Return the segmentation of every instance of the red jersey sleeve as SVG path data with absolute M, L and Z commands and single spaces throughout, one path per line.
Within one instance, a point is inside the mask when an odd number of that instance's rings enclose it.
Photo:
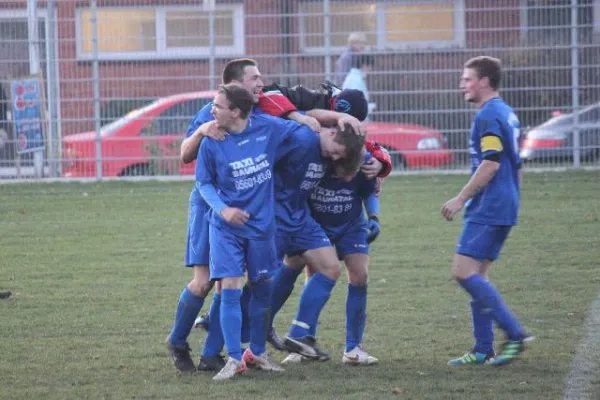
M 261 93 L 259 96 L 259 100 L 258 105 L 264 112 L 272 116 L 279 117 L 284 117 L 288 114 L 293 111 L 297 111 L 297 108 L 293 105 L 288 98 L 283 95 L 279 93 Z
M 365 145 L 366 150 L 374 157 L 382 163 L 383 167 L 378 176 L 378 177 L 383 178 L 387 177 L 391 173 L 392 169 L 391 157 L 387 150 L 380 145 L 374 141 L 366 140 Z

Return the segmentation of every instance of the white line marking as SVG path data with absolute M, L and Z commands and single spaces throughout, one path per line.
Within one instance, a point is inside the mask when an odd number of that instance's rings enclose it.
M 567 379 L 564 400 L 574 400 L 595 399 L 600 398 L 600 384 L 599 386 L 600 376 L 600 294 L 593 304 L 584 322 L 584 334 L 577 350 L 577 353 L 573 361 L 570 373 Z

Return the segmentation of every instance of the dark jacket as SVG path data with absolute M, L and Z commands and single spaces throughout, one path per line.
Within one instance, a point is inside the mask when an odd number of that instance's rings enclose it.
M 331 83 L 327 82 L 321 84 L 321 89 L 317 90 L 308 89 L 300 85 L 289 87 L 281 86 L 275 83 L 264 87 L 262 91 L 266 93 L 270 92 L 277 91 L 286 97 L 301 111 L 307 111 L 315 109 L 324 109 L 331 110 L 334 87 Z

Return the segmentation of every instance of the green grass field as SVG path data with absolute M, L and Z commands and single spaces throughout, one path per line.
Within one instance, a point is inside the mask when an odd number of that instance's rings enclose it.
M 600 289 L 600 172 L 579 173 L 529 174 L 525 176 L 520 226 L 514 229 L 502 255 L 492 270 L 492 280 L 537 340 L 518 362 L 502 368 L 449 369 L 447 360 L 468 350 L 472 344 L 468 298 L 450 278 L 450 264 L 461 222 L 445 223 L 438 213 L 442 202 L 454 195 L 466 180 L 466 176 L 406 176 L 387 179 L 382 197 L 382 234 L 373 247 L 369 289 L 369 314 L 364 347 L 381 360 L 379 365 L 364 368 L 344 366 L 340 363 L 345 336 L 344 327 L 345 277 L 340 281 L 322 315 L 319 336 L 322 347 L 334 356 L 328 363 L 310 363 L 289 367 L 280 375 L 251 371 L 235 381 L 213 383 L 211 374 L 179 375 L 173 367 L 164 346 L 180 291 L 192 275 L 182 266 L 190 182 L 11 185 L 0 186 L 0 288 L 12 288 L 14 297 L 0 302 L 0 399 L 181 399 L 186 398 L 259 399 L 389 399 L 560 399 L 581 334 L 583 319 Z M 299 285 L 277 320 L 278 330 L 283 334 L 295 311 Z M 195 330 L 189 339 L 196 353 L 205 335 Z M 596 399 L 600 397 L 600 373 L 595 380 Z

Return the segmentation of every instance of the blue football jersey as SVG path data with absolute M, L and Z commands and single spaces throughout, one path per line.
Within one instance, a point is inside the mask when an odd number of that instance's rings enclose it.
M 349 225 L 355 224 L 357 220 L 361 220 L 366 221 L 363 205 L 363 200 L 375 191 L 376 179 L 366 179 L 363 173 L 359 173 L 350 181 L 346 181 L 328 173 L 325 177 L 315 188 L 310 195 L 309 202 L 313 216 L 318 223 L 323 227 L 329 237 L 334 237 L 343 233 Z
M 207 122 L 214 120 L 214 118 L 211 112 L 212 108 L 212 100 L 211 102 L 202 107 L 201 109 L 190 123 L 187 129 L 185 138 L 189 138 L 200 126 Z M 197 190 L 195 186 L 192 189 L 190 196 L 190 202 L 204 202 Z M 253 110 L 252 115 L 267 115 L 258 107 L 254 107 Z
M 520 126 L 519 121 L 512 108 L 505 103 L 501 98 L 493 98 L 484 104 L 476 114 L 472 125 L 469 146 L 472 174 L 486 157 L 493 157 L 501 163 L 498 172 L 485 188 L 478 193 L 467 203 L 465 211 L 465 219 L 469 221 L 494 225 L 516 225 L 520 201 L 519 172 L 521 164 L 519 153 L 519 140 Z
M 285 235 L 292 235 L 301 231 L 304 227 L 307 221 L 312 220 L 308 199 L 311 192 L 325 174 L 328 162 L 321 154 L 320 136 L 307 126 L 301 125 L 294 135 L 294 140 L 290 140 L 278 150 L 278 160 L 275 170 L 275 215 L 278 233 Z
M 203 124 L 210 121 L 215 120 L 211 113 L 212 105 L 212 101 L 201 108 L 194 118 L 190 123 L 187 130 L 185 138 L 189 138 L 197 129 L 199 127 Z
M 265 115 L 252 114 L 244 132 L 228 134 L 223 141 L 204 139 L 201 144 L 196 167 L 196 181 L 202 184 L 208 183 L 214 185 L 222 201 L 228 206 L 243 209 L 251 215 L 245 225 L 229 224 L 213 211 L 210 222 L 221 229 L 225 229 L 239 236 L 251 239 L 264 239 L 274 235 L 274 185 L 273 168 L 276 156 L 276 149 L 283 147 L 300 127 L 297 123 Z

